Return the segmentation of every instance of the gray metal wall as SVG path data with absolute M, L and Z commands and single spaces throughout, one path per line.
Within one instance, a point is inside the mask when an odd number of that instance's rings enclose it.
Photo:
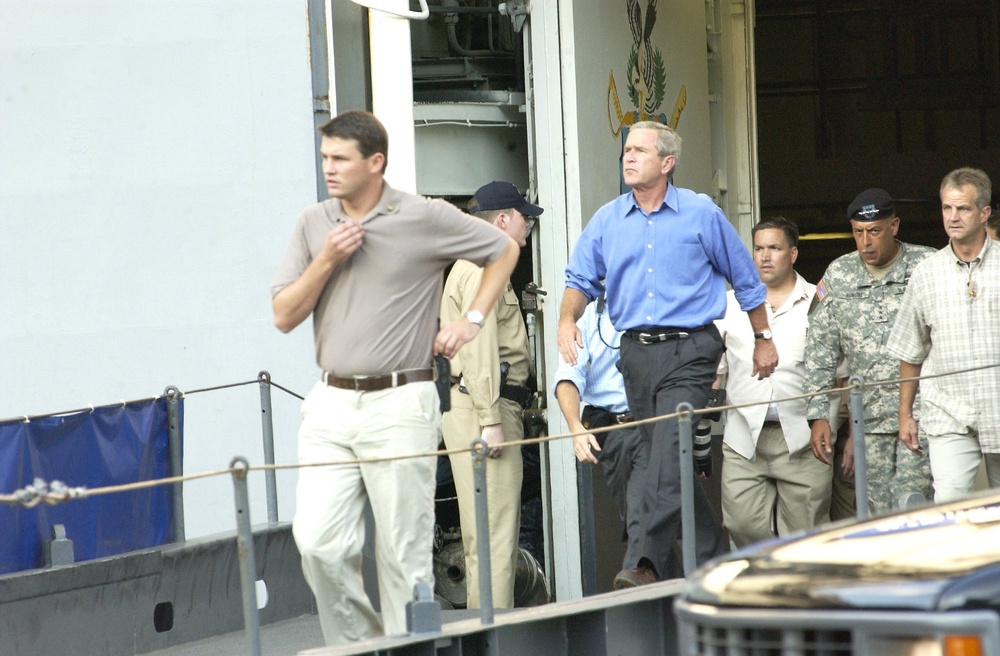
M 242 600 L 239 560 L 234 535 L 221 536 L 81 563 L 69 567 L 27 572 L 0 577 L 0 654 L 7 656 L 31 656 L 39 654 L 105 654 L 110 656 L 140 654 L 243 629 Z M 315 612 L 313 597 L 301 574 L 299 555 L 288 524 L 256 529 L 254 537 L 258 581 L 263 581 L 267 591 L 267 605 L 259 611 L 261 625 Z

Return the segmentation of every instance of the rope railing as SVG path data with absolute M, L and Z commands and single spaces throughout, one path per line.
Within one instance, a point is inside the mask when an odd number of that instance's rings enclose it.
M 8 494 L 0 494 L 0 504 L 31 507 L 41 502 L 53 505 L 74 499 L 128 491 L 231 474 L 235 471 L 233 467 L 203 472 L 96 488 L 70 487 L 59 481 L 48 483 L 38 478 L 30 485 Z M 825 395 L 832 395 L 859 389 L 856 383 L 810 393 L 778 398 L 764 401 L 722 405 L 685 411 L 677 411 L 640 420 L 599 428 L 589 429 L 586 433 L 599 434 L 628 427 L 640 426 L 661 421 L 774 403 L 782 403 Z M 273 471 L 342 465 L 365 464 L 478 452 L 479 446 L 466 447 L 380 457 L 327 461 L 266 464 L 240 467 L 240 472 Z M 1000 367 L 999 363 L 931 375 L 867 382 L 863 383 L 867 387 L 884 386 L 956 375 Z M 552 442 L 586 434 L 581 432 L 571 432 L 509 441 L 504 441 L 504 446 L 522 446 Z M 251 381 L 222 385 L 183 392 L 181 396 L 259 383 L 259 379 Z M 29 419 L 83 412 L 93 409 L 89 408 L 34 416 Z M 302 398 L 271 381 L 270 385 L 297 397 Z

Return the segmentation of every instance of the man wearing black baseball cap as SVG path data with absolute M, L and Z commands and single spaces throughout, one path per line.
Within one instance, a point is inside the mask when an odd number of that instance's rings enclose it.
M 480 436 L 489 446 L 487 465 L 487 491 L 489 502 L 489 534 L 493 607 L 510 609 L 514 602 L 514 580 L 517 562 L 522 474 L 521 447 L 502 446 L 504 442 L 523 439 L 522 411 L 531 405 L 533 397 L 526 385 L 530 373 L 529 344 L 517 296 L 508 280 L 505 290 L 488 317 L 468 309 L 482 274 L 482 268 L 466 260 L 457 260 L 444 286 L 441 311 L 442 324 L 464 317 L 482 327 L 477 338 L 467 343 L 452 360 L 451 410 L 444 415 L 441 428 L 448 449 L 466 449 L 472 440 Z M 527 201 L 510 182 L 494 181 L 478 189 L 469 205 L 469 212 L 499 228 L 524 249 L 534 220 L 544 209 Z M 474 494 L 470 453 L 464 452 L 450 455 L 459 508 L 465 556 L 468 608 L 479 608 L 480 600 Z
M 501 181 L 493 181 L 479 188 L 470 202 L 468 211 L 489 221 L 506 232 L 524 249 L 527 242 L 527 238 L 537 218 L 544 210 L 526 200 L 512 183 Z M 524 230 L 520 228 L 518 218 L 524 223 Z M 480 213 L 491 213 L 491 216 L 480 216 Z
M 928 247 L 904 243 L 896 239 L 900 221 L 892 198 L 884 189 L 872 188 L 859 193 L 846 210 L 858 250 L 833 260 L 817 286 L 815 300 L 810 312 L 805 354 L 806 374 L 802 393 L 813 394 L 807 410 L 813 454 L 821 461 L 831 465 L 833 446 L 829 421 L 829 396 L 822 392 L 835 386 L 835 373 L 839 362 L 845 357 L 849 372 L 861 375 L 868 381 L 889 380 L 898 378 L 898 360 L 888 355 L 884 347 L 914 267 L 935 250 Z M 868 508 L 873 513 L 885 513 L 897 507 L 900 501 L 918 494 L 929 500 L 932 492 L 928 457 L 910 451 L 898 439 L 898 385 L 885 386 L 865 386 L 864 393 L 865 450 L 868 476 Z

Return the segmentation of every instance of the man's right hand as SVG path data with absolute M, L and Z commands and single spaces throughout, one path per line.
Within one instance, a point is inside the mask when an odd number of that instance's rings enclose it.
M 592 433 L 585 431 L 587 430 L 582 424 L 577 428 L 572 430 L 574 434 L 572 435 L 574 453 L 578 461 L 582 463 L 587 463 L 596 464 L 598 461 L 593 452 L 602 450 L 596 439 Z
M 824 419 L 818 419 L 813 422 L 811 428 L 810 446 L 815 457 L 822 462 L 828 465 L 832 465 L 834 446 L 831 437 L 831 428 L 829 422 Z
M 347 220 L 337 224 L 326 236 L 321 250 L 296 280 L 279 291 L 272 300 L 272 307 L 275 326 L 283 332 L 287 333 L 302 323 L 313 311 L 332 274 L 339 265 L 347 259 L 362 246 L 365 230 L 355 220 Z
M 907 448 L 916 454 L 922 456 L 923 454 L 919 441 L 919 434 L 918 425 L 915 419 L 911 416 L 907 417 L 900 417 L 899 422 L 899 438 Z
M 328 258 L 335 265 L 339 265 L 362 246 L 365 229 L 357 222 L 353 220 L 348 220 L 337 224 L 328 234 L 323 245 L 322 255 Z
M 574 321 L 560 321 L 557 340 L 558 349 L 563 359 L 570 365 L 575 365 L 577 361 L 578 348 L 582 348 L 584 346 L 582 335 L 577 325 Z

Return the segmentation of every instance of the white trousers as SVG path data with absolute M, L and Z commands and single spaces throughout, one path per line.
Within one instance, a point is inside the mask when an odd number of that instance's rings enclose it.
M 405 604 L 413 598 L 414 585 L 421 581 L 434 588 L 432 560 L 436 458 L 428 457 L 387 461 L 304 467 L 299 470 L 293 533 L 301 555 L 304 575 L 316 598 L 320 622 L 328 646 L 383 634 L 383 628 L 364 589 L 362 574 L 362 549 L 365 541 L 364 506 L 370 500 L 376 527 L 376 561 L 384 634 L 392 635 L 406 633 Z M 318 382 L 302 404 L 303 421 L 299 433 L 299 463 L 355 460 L 431 452 L 437 449 L 440 415 L 436 390 L 433 382 L 419 382 L 376 392 L 358 392 L 333 388 Z
M 990 488 L 1000 487 L 1000 454 L 982 453 L 977 434 L 973 432 L 962 434 L 952 434 L 928 436 L 929 457 L 933 480 L 935 503 L 942 503 L 967 497 L 974 492 L 977 474 L 981 461 L 985 463 Z

